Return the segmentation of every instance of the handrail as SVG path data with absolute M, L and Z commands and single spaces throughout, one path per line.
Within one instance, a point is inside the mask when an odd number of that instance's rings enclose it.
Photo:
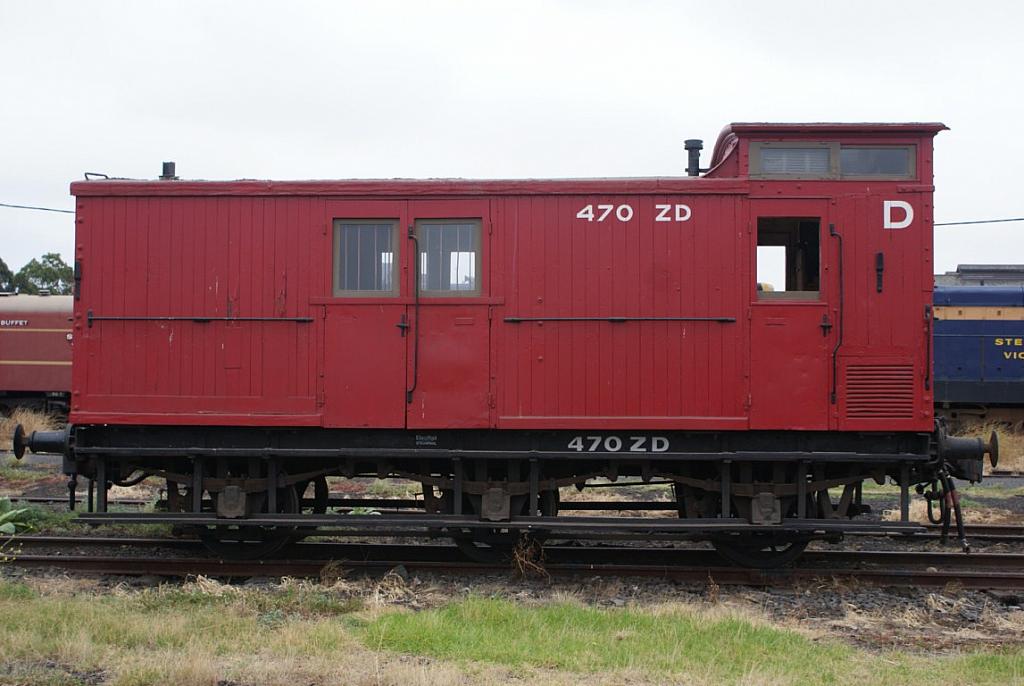
M 139 316 L 135 315 L 127 316 L 100 316 L 94 315 L 92 310 L 88 310 L 86 318 L 88 326 L 92 327 L 94 321 L 189 321 L 199 323 L 206 323 L 214 321 L 239 322 L 286 322 L 309 323 L 314 321 L 312 317 L 236 317 L 204 316 Z
M 622 323 L 634 321 L 669 321 L 735 323 L 736 317 L 715 316 L 705 317 L 628 317 L 624 316 L 596 317 L 585 316 L 579 317 L 512 317 L 504 317 L 503 322 L 509 323 L 559 321 L 567 321 L 571 322 L 580 321 L 584 322 L 597 321 L 616 323 Z

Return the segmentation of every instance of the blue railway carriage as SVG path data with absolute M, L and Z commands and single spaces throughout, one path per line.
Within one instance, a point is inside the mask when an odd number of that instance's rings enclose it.
M 936 286 L 934 293 L 934 389 L 937 408 L 954 417 L 964 418 L 968 414 L 993 419 L 1020 419 L 1016 415 L 1024 405 L 1024 286 Z

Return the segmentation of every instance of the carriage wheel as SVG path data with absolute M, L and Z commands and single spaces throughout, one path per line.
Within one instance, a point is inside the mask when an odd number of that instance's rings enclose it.
M 219 525 L 200 529 L 199 536 L 205 547 L 218 556 L 233 559 L 254 559 L 270 557 L 297 539 L 295 527 L 268 527 L 248 526 L 243 525 Z M 290 514 L 299 513 L 301 509 L 299 496 L 295 486 L 286 486 L 277 489 L 277 513 Z M 253 512 L 267 513 L 266 493 L 250 495 L 254 498 Z

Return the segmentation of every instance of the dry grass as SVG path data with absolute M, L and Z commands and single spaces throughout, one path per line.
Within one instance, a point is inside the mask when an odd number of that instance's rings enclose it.
M 891 609 L 867 610 L 846 603 L 842 605 L 843 615 L 840 619 L 828 620 L 821 625 L 821 630 L 834 634 L 848 634 L 852 636 L 870 636 L 880 644 L 890 643 L 894 647 L 915 647 L 933 651 L 948 651 L 963 652 L 966 646 L 1002 649 L 1019 644 L 1020 636 L 1024 635 L 1024 613 L 1000 611 L 992 605 L 987 605 L 976 612 L 971 623 L 960 620 L 965 610 L 972 611 L 969 600 L 953 589 L 947 589 L 944 593 L 929 593 L 920 605 L 896 610 Z
M 927 510 L 927 503 L 922 497 L 916 496 L 912 496 L 910 503 L 909 514 L 910 521 L 924 523 L 928 521 Z M 898 506 L 896 508 L 883 510 L 882 515 L 882 519 L 888 521 L 900 521 L 900 510 Z
M 514 572 L 519 578 L 527 578 L 534 577 L 550 580 L 550 575 L 544 565 L 545 558 L 543 546 L 539 543 L 526 536 L 521 536 L 515 545 L 512 556 L 512 564 Z
M 60 422 L 55 416 L 37 411 L 17 408 L 8 416 L 0 416 L 0 448 L 5 450 L 9 448 L 15 428 L 18 424 L 22 425 L 26 434 L 30 434 L 34 431 L 42 431 L 53 430 L 60 426 Z
M 989 507 L 985 508 L 977 507 L 964 507 L 964 520 L 967 525 L 998 525 L 1002 524 L 1011 525 L 1020 525 L 1022 517 L 1019 513 L 1006 509 Z
M 966 502 L 963 506 L 964 520 L 967 525 L 1012 524 L 1019 524 L 1021 520 L 1021 515 L 1008 509 L 973 505 Z M 928 523 L 927 504 L 923 497 L 913 495 L 910 504 L 909 518 L 911 522 Z M 900 521 L 900 511 L 897 507 L 892 509 L 887 509 L 882 512 L 882 518 L 887 521 Z M 934 504 L 933 512 L 938 516 L 938 504 Z M 955 531 L 955 523 L 952 526 Z
M 564 487 L 559 490 L 559 498 L 561 502 L 583 502 L 606 501 L 618 502 L 641 501 L 653 501 L 670 502 L 674 500 L 671 487 L 664 485 L 648 485 L 636 480 L 626 485 L 609 488 L 585 488 L 581 490 L 574 486 Z M 590 516 L 664 517 L 677 517 L 675 510 L 589 510 L 584 513 Z M 588 480 L 588 484 L 605 484 L 610 483 L 606 478 Z

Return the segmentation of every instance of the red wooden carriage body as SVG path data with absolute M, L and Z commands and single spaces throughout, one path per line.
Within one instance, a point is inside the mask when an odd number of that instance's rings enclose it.
M 736 125 L 722 131 L 709 173 L 699 178 L 492 181 L 428 180 L 271 182 L 87 181 L 71 185 L 77 200 L 76 256 L 82 276 L 75 314 L 74 423 L 408 428 L 413 429 L 618 429 L 931 431 L 929 308 L 932 285 L 932 138 L 942 125 Z M 760 291 L 756 277 L 758 244 L 792 242 L 796 220 L 817 233 L 817 282 L 787 293 Z M 339 232 L 388 226 L 391 274 L 384 290 L 339 290 Z M 433 272 L 448 279 L 435 290 L 415 287 L 431 265 L 414 257 L 428 225 L 443 231 L 459 225 L 470 242 L 447 251 Z M 883 149 L 907 151 L 906 173 L 846 174 L 836 166 L 846 151 Z M 829 151 L 830 166 L 768 171 L 750 166 L 780 151 Z M 474 288 L 459 290 L 451 279 L 458 258 Z

